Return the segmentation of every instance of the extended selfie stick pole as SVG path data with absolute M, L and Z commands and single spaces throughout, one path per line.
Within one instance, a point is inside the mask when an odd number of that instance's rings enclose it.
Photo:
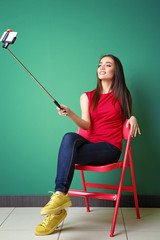
M 60 105 L 49 93 L 39 82 L 28 70 L 17 58 L 8 48 L 6 48 L 7 50 L 18 62 L 27 72 L 36 82 L 42 89 L 42 90 L 46 91 L 45 92 L 53 101 L 60 109 L 62 109 Z
M 62 111 L 62 107 L 60 105 L 49 93 L 38 81 L 28 70 L 17 58 L 8 48 L 9 44 L 13 44 L 15 42 L 17 34 L 17 32 L 14 32 L 10 29 L 8 29 L 2 36 L 0 40 L 0 41 L 4 43 L 3 48 L 7 49 L 7 50 L 18 62 L 27 72 L 36 82 L 45 92 L 52 100 Z

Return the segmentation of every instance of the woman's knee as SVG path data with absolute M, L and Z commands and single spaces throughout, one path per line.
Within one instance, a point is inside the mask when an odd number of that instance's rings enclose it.
M 70 132 L 66 133 L 63 137 L 62 142 L 65 143 L 63 142 L 67 143 L 71 143 L 75 141 L 77 139 L 78 135 L 78 134 L 73 132 Z

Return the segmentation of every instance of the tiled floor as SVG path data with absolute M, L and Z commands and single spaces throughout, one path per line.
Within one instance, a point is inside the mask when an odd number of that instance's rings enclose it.
M 3 240 L 71 240 L 105 240 L 109 239 L 122 240 L 150 240 L 154 239 L 156 240 L 160 239 L 160 209 L 154 208 L 141 208 L 140 211 L 141 219 L 136 219 L 136 213 L 134 208 L 119 208 L 114 238 L 109 238 L 112 220 L 113 216 L 114 208 L 91 208 L 91 212 L 87 213 L 85 208 L 72 207 L 67 210 L 68 216 L 55 232 L 53 234 L 46 236 L 35 236 L 34 231 L 36 227 L 44 218 L 43 216 L 40 216 L 40 208 L 0 208 L 0 239 Z

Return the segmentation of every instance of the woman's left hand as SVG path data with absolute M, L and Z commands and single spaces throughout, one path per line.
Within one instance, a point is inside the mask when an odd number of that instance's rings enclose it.
M 141 135 L 140 129 L 138 125 L 137 119 L 133 116 L 131 116 L 127 122 L 126 127 L 127 128 L 130 124 L 131 130 L 131 136 L 134 137 L 132 136 L 136 137 L 137 132 L 137 130 L 140 135 Z

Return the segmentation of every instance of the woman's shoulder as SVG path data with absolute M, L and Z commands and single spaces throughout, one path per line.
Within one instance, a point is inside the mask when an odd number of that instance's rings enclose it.
M 85 92 L 86 93 L 95 93 L 95 88 L 94 90 Z
M 89 103 L 94 95 L 95 91 L 96 90 L 91 90 L 93 91 L 85 92 L 81 95 L 81 99 L 86 98 L 86 95 L 87 97 L 89 101 Z
M 95 88 L 94 90 L 87 92 L 84 93 L 88 96 L 90 96 L 94 95 L 95 91 Z

